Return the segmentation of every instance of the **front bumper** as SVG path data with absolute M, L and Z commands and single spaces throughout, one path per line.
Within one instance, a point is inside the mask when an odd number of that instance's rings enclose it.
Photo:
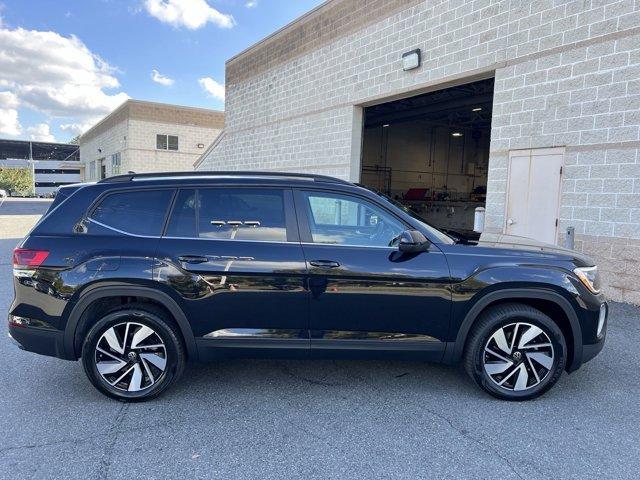
M 585 345 L 583 346 L 582 357 L 582 362 L 583 364 L 589 361 L 599 354 L 603 348 L 605 341 L 605 336 L 599 342 L 595 344 Z
M 596 343 L 588 344 L 583 345 L 582 359 L 582 363 L 588 362 L 600 353 L 604 346 L 607 331 L 609 316 L 609 305 L 604 301 L 601 306 L 596 335 Z

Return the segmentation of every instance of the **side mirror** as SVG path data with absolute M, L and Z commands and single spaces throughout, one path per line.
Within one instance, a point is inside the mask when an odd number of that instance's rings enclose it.
M 427 238 L 420 232 L 416 230 L 405 230 L 392 241 L 391 246 L 398 246 L 399 251 L 405 253 L 417 253 L 429 251 L 429 246 L 430 244 Z

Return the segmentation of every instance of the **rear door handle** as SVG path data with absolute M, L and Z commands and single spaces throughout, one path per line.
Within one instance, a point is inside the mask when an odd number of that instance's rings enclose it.
M 208 258 L 206 256 L 192 255 L 182 255 L 184 256 L 179 256 L 178 259 L 181 262 L 191 264 L 199 264 L 208 262 Z
M 329 269 L 336 268 L 340 266 L 340 263 L 335 261 L 325 260 L 313 260 L 308 263 L 313 266 L 319 268 Z

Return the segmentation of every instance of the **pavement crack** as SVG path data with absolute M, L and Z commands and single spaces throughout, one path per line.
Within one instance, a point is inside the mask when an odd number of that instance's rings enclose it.
M 113 432 L 111 427 L 108 432 L 95 434 L 73 439 L 56 440 L 38 443 L 30 443 L 8 447 L 0 448 L 0 454 L 15 451 L 36 449 L 39 448 L 45 448 L 50 446 L 63 445 L 67 444 L 72 445 L 80 445 L 90 441 L 110 436 Z M 160 422 L 128 429 L 131 432 L 143 432 L 153 428 L 163 427 L 172 423 L 168 421 L 166 422 Z
M 292 372 L 290 368 L 286 365 L 282 364 L 279 369 L 284 374 L 291 377 L 302 381 L 309 384 L 323 386 L 342 386 L 343 384 L 336 382 L 329 382 L 322 380 L 318 380 L 309 378 Z
M 108 432 L 109 437 L 98 468 L 98 479 L 105 480 L 108 478 L 113 460 L 113 455 L 120 431 L 121 426 L 128 410 L 129 404 L 127 403 L 123 403 L 117 413 L 114 421 Z
M 473 442 L 486 452 L 498 457 L 512 472 L 517 478 L 522 479 L 524 478 L 517 470 L 510 460 L 499 452 L 494 446 L 477 438 L 470 434 L 468 430 L 459 427 L 450 419 L 444 415 L 436 411 L 429 409 L 424 409 L 429 413 L 445 422 L 449 427 L 463 437 Z
M 78 445 L 89 440 L 102 436 L 107 434 L 100 434 L 86 437 L 68 440 L 59 440 L 47 442 L 37 443 L 33 443 L 8 447 L 0 449 L 0 453 L 4 453 L 13 451 L 26 450 L 46 447 L 51 446 L 67 444 Z

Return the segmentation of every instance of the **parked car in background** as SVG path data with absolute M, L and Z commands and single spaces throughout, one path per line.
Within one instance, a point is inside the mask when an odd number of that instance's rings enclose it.
M 335 178 L 303 174 L 192 173 L 116 175 L 96 183 L 61 187 L 48 212 L 13 252 L 15 298 L 9 310 L 9 333 L 24 350 L 71 360 L 81 359 L 92 385 L 108 396 L 125 401 L 145 400 L 159 395 L 178 379 L 188 360 L 199 361 L 242 356 L 360 358 L 374 357 L 418 359 L 452 364 L 462 362 L 476 384 L 499 399 L 524 400 L 539 396 L 556 383 L 563 371 L 572 372 L 599 353 L 605 341 L 608 308 L 600 288 L 599 271 L 591 259 L 575 252 L 521 238 L 494 236 L 478 242 L 458 242 L 374 192 Z

